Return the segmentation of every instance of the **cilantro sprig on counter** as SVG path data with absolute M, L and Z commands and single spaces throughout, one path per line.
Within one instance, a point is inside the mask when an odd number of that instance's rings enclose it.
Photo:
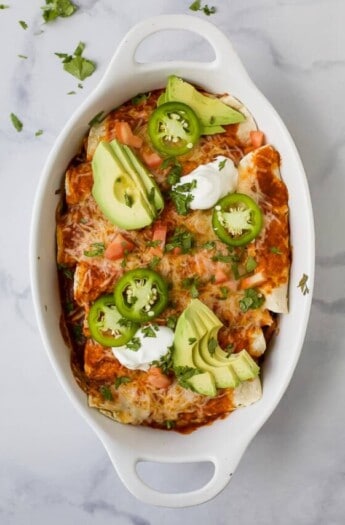
M 43 12 L 42 14 L 43 18 L 46 23 L 53 21 L 59 17 L 64 17 L 62 18 L 68 17 L 74 14 L 77 9 L 77 6 L 69 0 L 45 0 L 46 5 L 41 8 Z
M 189 9 L 196 12 L 198 11 L 202 11 L 206 16 L 209 16 L 216 13 L 217 8 L 214 6 L 209 7 L 206 3 L 203 7 L 201 4 L 201 0 L 195 0 L 191 5 L 190 3 Z
M 93 74 L 96 68 L 96 64 L 92 61 L 83 57 L 82 55 L 85 48 L 85 44 L 80 41 L 78 45 L 71 56 L 66 53 L 60 53 L 56 52 L 55 55 L 62 59 L 63 68 L 67 72 L 80 80 L 84 80 L 85 79 Z

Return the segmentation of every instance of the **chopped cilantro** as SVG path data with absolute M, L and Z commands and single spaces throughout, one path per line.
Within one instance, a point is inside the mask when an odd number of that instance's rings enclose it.
M 139 338 L 138 337 L 134 337 L 129 341 L 127 342 L 126 347 L 127 348 L 133 351 L 138 351 L 141 347 L 141 343 Z
M 21 20 L 20 19 L 19 23 L 21 27 L 25 30 L 27 30 L 28 26 L 28 25 L 25 21 Z
M 154 256 L 150 262 L 149 264 L 149 268 L 152 269 L 153 269 L 158 265 L 161 260 L 161 258 L 157 256 Z
M 282 254 L 281 250 L 277 247 L 274 246 L 270 247 L 270 252 L 277 255 L 281 255 Z
M 250 255 L 247 259 L 245 266 L 246 272 L 249 273 L 253 271 L 254 271 L 257 266 L 257 263 L 255 259 L 251 256 Z
M 212 257 L 212 261 L 217 261 L 227 263 L 233 262 L 233 256 L 231 255 L 225 255 L 221 253 L 218 253 Z
M 191 345 L 192 345 L 198 340 L 194 337 L 192 337 L 188 339 L 188 344 Z
M 91 243 L 91 248 L 90 250 L 86 250 L 84 251 L 84 255 L 88 257 L 93 257 L 103 255 L 105 250 L 105 246 L 104 243 L 101 242 Z
M 10 7 L 9 5 L 1 4 L 0 5 L 0 10 L 7 9 Z
M 308 294 L 310 290 L 309 289 L 307 285 L 307 282 L 309 277 L 305 274 L 303 274 L 302 278 L 301 278 L 297 287 L 299 287 L 304 295 Z
M 101 394 L 104 398 L 105 400 L 110 401 L 113 399 L 112 393 L 110 387 L 106 385 L 102 385 L 99 390 Z
M 79 89 L 83 89 L 85 87 L 80 83 L 79 82 L 77 86 Z
M 167 177 L 167 181 L 169 185 L 174 186 L 174 185 L 179 183 L 181 178 L 182 170 L 182 168 L 180 164 L 176 162 L 175 164 L 170 170 Z
M 78 46 L 73 53 L 73 55 L 69 55 L 65 53 L 55 53 L 62 61 L 64 70 L 80 80 L 83 80 L 93 74 L 96 68 L 95 63 L 90 60 L 83 57 L 82 56 L 85 46 L 84 42 L 79 42 Z
M 182 280 L 182 284 L 183 288 L 188 289 L 190 294 L 192 298 L 197 298 L 199 295 L 198 287 L 200 283 L 200 280 L 198 276 L 192 276 L 194 277 L 185 278 Z
M 202 248 L 209 250 L 214 249 L 216 245 L 215 241 L 209 241 L 205 242 L 202 246 Z
M 227 287 L 221 286 L 223 287 L 220 287 L 221 296 L 220 297 L 221 300 L 224 300 L 228 298 L 229 290 Z
M 132 327 L 133 323 L 131 320 L 123 318 L 121 318 L 118 320 L 118 324 L 121 326 L 127 327 L 130 328 Z
M 131 378 L 130 378 L 126 376 L 120 376 L 116 378 L 114 384 L 115 389 L 117 389 L 123 384 L 125 384 L 131 382 Z
M 225 348 L 224 350 L 229 354 L 227 357 L 231 357 L 229 356 L 231 355 L 233 351 L 234 345 L 233 343 L 229 343 Z
M 193 389 L 189 383 L 189 379 L 195 375 L 200 373 L 200 370 L 196 368 L 192 368 L 187 366 L 181 366 L 173 368 L 178 381 L 181 386 L 188 389 Z
M 160 240 L 149 240 L 151 241 L 146 241 L 146 246 L 149 247 L 156 247 L 161 246 L 159 245 L 163 242 Z
M 101 111 L 93 117 L 89 122 L 88 125 L 91 127 L 96 124 L 98 124 L 100 123 L 104 120 L 105 116 L 104 111 Z
M 28 56 L 19 54 L 17 56 L 22 59 L 28 59 Z
M 131 99 L 131 103 L 136 106 L 139 105 L 147 100 L 151 95 L 150 91 L 149 93 L 140 93 L 135 96 Z
M 207 4 L 204 6 L 201 5 L 201 0 L 195 0 L 191 5 L 190 3 L 189 9 L 196 12 L 198 11 L 202 11 L 207 16 L 209 16 L 216 13 L 216 7 L 214 6 L 209 7 Z
M 238 264 L 234 262 L 234 263 L 231 264 L 231 269 L 235 279 L 236 280 L 240 279 L 240 276 L 238 268 Z
M 194 238 L 192 234 L 188 231 L 182 228 L 176 228 L 172 237 L 168 241 L 165 248 L 167 252 L 171 251 L 175 248 L 180 248 L 182 253 L 188 253 L 194 244 Z
M 17 116 L 13 113 L 10 114 L 11 121 L 13 125 L 18 132 L 21 132 L 23 128 L 23 124 Z
M 168 157 L 164 159 L 161 165 L 161 168 L 164 169 L 165 169 L 171 166 L 172 165 L 174 165 L 176 161 L 175 157 Z
M 250 288 L 245 290 L 244 296 L 239 302 L 240 308 L 242 312 L 246 312 L 250 309 L 255 309 L 261 307 L 265 300 L 265 299 L 262 293 L 258 292 L 255 288 Z
M 225 160 L 220 161 L 218 165 L 218 168 L 220 172 L 225 166 L 226 162 L 227 159 L 223 159 Z
M 153 327 L 149 325 L 148 326 L 142 327 L 141 330 L 142 334 L 144 334 L 144 338 L 149 337 L 154 338 L 158 337 L 157 336 Z
M 194 197 L 191 192 L 197 185 L 197 181 L 193 180 L 191 183 L 187 183 L 175 185 L 170 192 L 170 196 L 176 207 L 178 214 L 183 215 L 187 215 L 190 209 L 190 205 Z
M 154 205 L 155 199 L 155 187 L 151 187 L 150 191 L 148 195 L 148 201 L 152 204 Z
M 77 93 L 75 91 L 71 91 L 66 94 L 68 95 L 74 95 Z
M 41 129 L 37 131 L 36 130 L 35 135 L 36 137 L 41 136 L 43 134 L 43 130 Z
M 58 17 L 68 17 L 74 14 L 77 9 L 77 6 L 73 4 L 70 0 L 45 0 L 46 5 L 40 8 L 43 10 L 42 16 L 45 22 L 50 22 L 54 20 Z
M 160 360 L 153 361 L 151 364 L 158 367 L 162 370 L 162 372 L 166 374 L 167 373 L 172 369 L 172 351 L 173 347 L 169 347 L 167 353 L 160 358 Z
M 210 355 L 214 355 L 216 349 L 218 345 L 218 343 L 216 339 L 214 338 L 210 338 L 207 345 L 208 346 L 208 350 L 210 354 Z
M 164 423 L 164 424 L 166 428 L 166 429 L 170 430 L 176 426 L 176 422 L 172 420 L 166 420 Z
M 130 209 L 133 205 L 133 199 L 125 190 L 124 195 L 124 197 L 126 206 L 130 207 Z
M 169 316 L 166 321 L 167 321 L 167 327 L 168 327 L 173 330 L 175 330 L 176 325 L 177 321 L 177 317 L 175 316 Z

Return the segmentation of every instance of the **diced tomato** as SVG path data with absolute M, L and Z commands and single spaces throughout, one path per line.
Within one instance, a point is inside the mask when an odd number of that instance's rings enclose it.
M 154 387 L 159 388 L 166 389 L 171 385 L 172 381 L 167 375 L 163 374 L 160 368 L 158 367 L 151 367 L 148 372 L 147 375 L 147 382 Z
M 162 221 L 157 221 L 154 226 L 152 241 L 158 245 L 156 246 L 152 246 L 150 249 L 150 254 L 153 256 L 162 256 L 166 240 L 167 230 L 167 225 L 161 222 Z
M 229 280 L 229 276 L 221 269 L 217 269 L 215 273 L 215 284 L 220 284 Z
M 258 148 L 262 146 L 264 143 L 265 137 L 263 132 L 258 130 L 256 131 L 251 131 L 250 134 L 250 138 L 252 145 L 254 148 Z
M 174 247 L 172 251 L 173 255 L 180 255 L 182 252 L 181 248 L 179 247 Z
M 105 258 L 112 260 L 116 260 L 124 257 L 126 253 L 132 251 L 135 246 L 131 241 L 125 238 L 122 234 L 118 233 L 115 238 L 107 247 L 104 254 Z
M 143 159 L 146 165 L 150 168 L 155 168 L 159 167 L 162 163 L 163 159 L 155 152 L 149 151 L 144 151 L 142 154 Z
M 121 121 L 117 121 L 115 124 L 115 131 L 116 137 L 120 143 L 136 148 L 140 148 L 142 146 L 143 140 L 139 137 L 133 134 L 132 130 L 130 126 L 127 122 Z
M 242 289 L 246 289 L 259 286 L 264 283 L 267 279 L 265 275 L 262 271 L 259 271 L 250 276 L 243 278 L 240 283 L 240 288 Z

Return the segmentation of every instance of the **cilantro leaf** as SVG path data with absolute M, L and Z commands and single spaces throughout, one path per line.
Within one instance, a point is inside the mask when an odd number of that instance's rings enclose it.
M 209 250 L 214 249 L 216 245 L 215 241 L 209 241 L 205 242 L 202 246 L 202 248 Z
M 174 250 L 174 248 L 180 248 L 183 254 L 188 253 L 194 244 L 194 237 L 189 231 L 182 228 L 176 228 L 172 237 L 168 241 L 165 248 L 167 252 Z
M 55 53 L 62 61 L 64 70 L 80 80 L 83 80 L 88 77 L 92 75 L 96 68 L 96 64 L 92 61 L 83 57 L 82 55 L 86 45 L 82 42 L 80 42 L 71 56 L 65 53 Z
M 270 247 L 270 252 L 277 255 L 281 255 L 282 254 L 281 250 L 277 247 L 274 246 Z
M 13 125 L 18 132 L 21 132 L 23 128 L 23 124 L 17 116 L 13 113 L 10 114 L 11 121 Z
M 189 292 L 192 298 L 197 298 L 199 295 L 198 287 L 200 284 L 200 280 L 198 276 L 194 276 L 192 277 L 186 278 L 182 280 L 182 287 L 189 290 Z
M 220 298 L 222 300 L 226 300 L 228 298 L 229 290 L 227 287 L 223 286 L 221 287 L 220 288 L 221 295 Z
M 166 420 L 164 423 L 165 426 L 167 430 L 170 430 L 176 426 L 176 422 L 173 420 Z
M 43 10 L 42 16 L 46 23 L 50 22 L 54 20 L 58 17 L 64 17 L 62 18 L 68 17 L 74 14 L 78 7 L 69 0 L 45 0 L 46 5 L 40 8 Z
M 96 124 L 97 124 L 101 123 L 104 119 L 105 118 L 105 114 L 104 111 L 101 111 L 93 117 L 89 122 L 88 125 L 91 127 Z
M 42 135 L 44 131 L 41 129 L 40 129 L 35 132 L 35 136 L 37 137 Z
M 196 368 L 192 368 L 187 366 L 181 366 L 173 368 L 178 381 L 181 386 L 188 389 L 192 389 L 193 390 L 192 386 L 189 383 L 189 379 L 195 375 L 200 373 L 200 370 Z
M 177 321 L 177 317 L 175 316 L 169 316 L 167 319 L 167 327 L 168 327 L 173 330 L 175 330 L 176 325 Z
M 154 256 L 150 262 L 149 264 L 149 268 L 152 269 L 153 269 L 160 263 L 161 259 L 160 257 L 156 256 Z
M 126 376 L 120 376 L 116 378 L 114 384 L 115 389 L 117 389 L 123 384 L 125 384 L 131 382 L 131 378 L 130 378 Z
M 188 344 L 191 345 L 192 345 L 198 340 L 194 337 L 192 337 L 188 339 Z
M 220 161 L 218 165 L 218 168 L 220 172 L 225 166 L 226 162 L 227 159 L 223 159 L 225 160 Z
M 112 392 L 111 391 L 110 387 L 106 385 L 102 385 L 99 390 L 101 394 L 104 398 L 105 400 L 109 401 L 113 400 Z
M 166 374 L 171 370 L 173 366 L 172 361 L 172 351 L 173 347 L 169 347 L 167 353 L 160 358 L 160 360 L 155 360 L 150 364 L 159 367 L 162 371 L 162 372 Z
M 239 302 L 240 307 L 241 311 L 245 313 L 246 312 L 250 309 L 256 309 L 261 307 L 265 300 L 265 299 L 262 293 L 258 292 L 255 288 L 249 288 L 245 290 L 244 296 Z
M 134 351 L 138 351 L 141 347 L 141 343 L 139 338 L 138 337 L 134 337 L 129 341 L 127 342 L 126 347 L 131 350 Z
M 0 10 L 7 9 L 10 7 L 9 5 L 1 4 L 0 5 Z
M 86 250 L 84 251 L 84 255 L 88 257 L 93 257 L 103 255 L 105 250 L 105 244 L 100 242 L 96 242 L 91 244 L 91 248 L 90 250 Z
M 207 4 L 204 6 L 201 5 L 201 0 L 195 0 L 189 7 L 189 9 L 196 12 L 199 11 L 203 11 L 205 15 L 210 16 L 210 15 L 215 13 L 216 11 L 216 7 L 214 6 L 209 7 Z
M 246 272 L 250 273 L 250 272 L 254 271 L 257 266 L 257 263 L 255 259 L 251 256 L 250 255 L 247 259 L 245 266 Z
M 172 166 L 169 172 L 167 177 L 167 181 L 169 185 L 173 186 L 179 183 L 181 178 L 182 171 L 182 167 L 181 164 L 176 161 L 175 162 L 174 166 Z
M 155 331 L 152 326 L 148 325 L 141 328 L 141 332 L 144 334 L 144 338 L 149 337 L 154 338 L 158 337 L 157 336 L 155 332 Z
M 140 93 L 135 96 L 131 99 L 131 103 L 135 106 L 139 105 L 147 100 L 151 95 L 150 91 L 149 93 Z
M 133 198 L 125 191 L 124 193 L 125 205 L 131 208 L 133 205 Z
M 198 181 L 194 180 L 190 183 L 178 184 L 174 186 L 170 192 L 170 196 L 175 205 L 178 215 L 187 215 L 190 209 L 190 205 L 195 196 L 190 191 L 197 187 L 197 182 Z
M 25 21 L 21 20 L 17 23 L 19 23 L 21 27 L 25 30 L 27 30 L 28 26 L 28 25 Z
M 216 349 L 218 345 L 218 343 L 216 339 L 214 338 L 210 338 L 207 344 L 208 348 L 208 350 L 211 356 L 214 355 Z
M 304 274 L 303 274 L 302 278 L 301 278 L 297 287 L 299 287 L 304 295 L 308 294 L 310 291 L 307 285 L 308 277 L 309 279 L 308 275 Z
M 28 59 L 28 56 L 19 54 L 17 56 L 22 59 Z

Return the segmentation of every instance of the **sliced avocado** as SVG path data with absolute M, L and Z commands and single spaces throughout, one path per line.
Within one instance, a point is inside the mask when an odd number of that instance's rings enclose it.
M 238 376 L 242 382 L 251 379 L 255 378 L 259 374 L 260 368 L 256 363 L 251 357 L 245 349 L 240 352 L 232 355 L 229 360 L 231 365 Z
M 207 345 L 208 340 L 208 336 L 205 336 L 205 341 L 200 342 L 199 345 L 195 345 L 193 349 L 193 360 L 198 369 L 205 371 L 209 371 L 214 377 L 217 388 L 235 388 L 240 382 L 239 378 L 230 364 L 221 366 L 214 366 L 207 363 L 203 358 L 200 352 L 200 345 Z
M 137 188 L 142 194 L 143 199 L 147 201 L 147 206 L 151 212 L 152 218 L 156 218 L 156 212 L 154 204 L 150 202 L 148 196 L 145 185 L 141 177 L 136 170 L 127 155 L 123 145 L 122 145 L 116 140 L 112 140 L 110 144 L 115 156 L 118 160 L 123 166 L 126 171 L 132 179 L 135 184 Z
M 211 397 L 216 396 L 217 392 L 213 375 L 209 372 L 205 372 L 200 374 L 197 374 L 192 377 L 188 381 L 191 386 L 197 393 Z
M 212 135 L 225 132 L 225 128 L 224 128 L 221 126 L 203 126 L 202 128 L 201 135 Z
M 202 94 L 198 91 L 189 83 L 172 74 L 168 79 L 165 95 L 165 101 L 177 101 L 185 103 L 193 109 L 199 118 L 202 124 L 207 127 L 238 123 L 244 121 L 246 117 L 238 111 L 225 104 L 219 99 L 207 96 Z
M 158 97 L 157 102 L 157 106 L 159 106 L 165 103 L 166 101 L 167 103 L 166 96 L 166 92 L 164 92 L 166 91 L 162 92 L 160 96 Z
M 134 154 L 131 149 L 127 146 L 122 146 L 132 164 L 134 168 L 140 176 L 143 183 L 146 189 L 147 195 L 151 202 L 151 195 L 152 197 L 152 201 L 155 207 L 157 213 L 159 213 L 163 210 L 164 206 L 164 201 L 160 190 L 156 182 L 153 178 L 149 172 L 138 159 Z
M 243 381 L 255 378 L 259 372 L 259 367 L 245 349 L 230 356 L 220 348 L 216 342 L 219 329 L 222 324 L 215 314 L 204 304 L 195 298 L 180 316 L 176 325 L 174 341 L 173 362 L 174 367 L 187 367 L 197 369 L 202 372 L 192 377 L 188 382 L 197 392 L 204 393 L 198 387 L 200 376 L 206 372 L 212 375 L 216 388 L 236 388 Z
M 140 229 L 152 223 L 153 217 L 151 210 L 139 189 L 125 169 L 115 156 L 111 147 L 107 142 L 101 141 L 97 147 L 93 157 L 92 164 L 93 177 L 94 181 L 92 191 L 93 197 L 104 214 L 111 222 L 124 229 Z

